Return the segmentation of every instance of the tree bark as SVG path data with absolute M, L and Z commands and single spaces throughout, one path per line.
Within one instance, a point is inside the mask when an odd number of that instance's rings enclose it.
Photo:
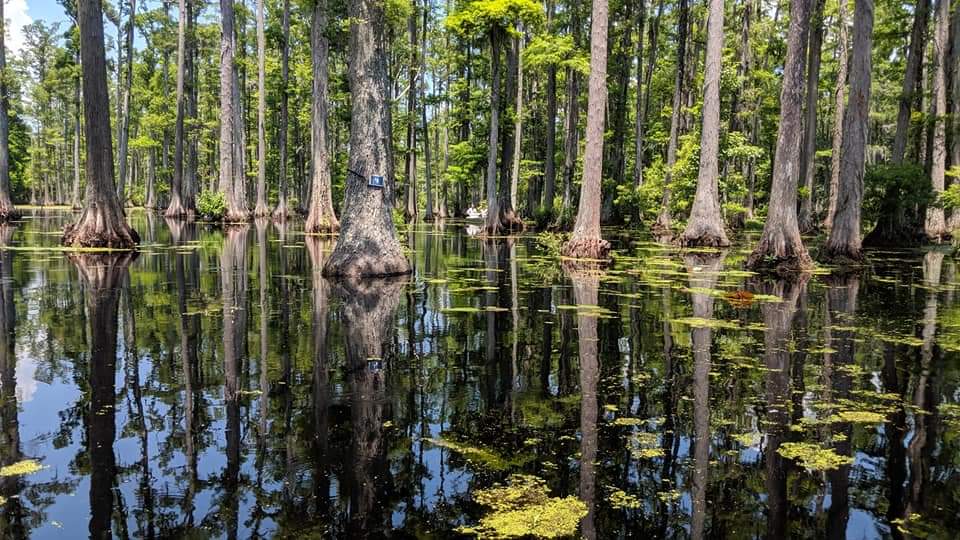
M 412 271 L 397 238 L 392 216 L 395 189 L 394 180 L 390 107 L 384 45 L 385 17 L 383 3 L 378 0 L 357 0 L 348 5 L 351 24 L 349 54 L 351 70 L 349 80 L 352 102 L 348 169 L 355 172 L 348 174 L 343 211 L 343 226 L 335 248 L 323 269 L 324 276 L 346 276 L 357 277 L 401 275 Z M 383 176 L 383 188 L 368 187 L 368 180 L 375 175 Z
M 123 83 L 122 111 L 119 119 L 118 166 L 119 170 L 117 190 L 121 204 L 126 203 L 125 188 L 128 170 L 128 153 L 132 82 L 133 76 L 133 58 L 134 24 L 136 12 L 136 0 L 129 0 L 129 10 L 125 46 L 126 52 L 125 75 Z
M 573 177 L 575 173 L 579 148 L 579 135 L 578 131 L 579 119 L 579 73 L 572 69 L 567 69 L 567 100 L 564 134 L 565 140 L 563 180 L 562 210 L 568 209 L 571 204 L 572 200 Z M 575 48 L 579 48 L 581 39 L 580 20 L 580 0 L 571 0 L 569 8 L 571 20 L 570 24 Z
M 503 31 L 498 28 L 492 28 L 489 34 L 489 38 L 491 46 L 491 92 L 490 121 L 486 176 L 486 182 L 487 212 L 485 222 L 485 234 L 489 236 L 496 236 L 500 234 L 501 228 L 499 217 L 500 212 L 499 208 L 497 190 L 497 153 L 499 146 L 500 103 L 500 51 L 503 39 Z
M 933 83 L 934 115 L 933 138 L 930 175 L 934 194 L 938 196 L 943 192 L 945 186 L 946 154 L 945 140 L 946 136 L 945 122 L 946 112 L 946 74 L 948 54 L 948 32 L 950 12 L 950 0 L 938 0 L 933 49 L 936 63 Z M 929 239 L 938 242 L 949 236 L 950 232 L 947 228 L 943 208 L 932 204 L 927 210 L 925 231 Z
M 498 192 L 498 217 L 500 229 L 509 232 L 522 231 L 524 224 L 517 214 L 511 196 L 511 174 L 515 157 L 515 140 L 514 123 L 505 121 L 501 127 L 503 132 L 500 136 L 501 141 L 500 164 Z M 503 109 L 502 113 L 507 113 L 512 108 L 509 100 L 515 96 L 518 90 L 519 42 L 519 38 L 507 36 L 506 71 L 504 91 L 508 99 L 501 103 Z M 509 120 L 509 114 L 507 114 L 505 120 Z
M 225 195 L 227 210 L 224 220 L 228 222 L 244 222 L 250 219 L 246 205 L 243 159 L 243 146 L 239 96 L 238 77 L 235 65 L 234 0 L 221 0 L 221 22 L 222 26 L 220 60 L 220 152 L 219 190 Z
M 258 132 L 257 159 L 258 166 L 257 171 L 257 193 L 254 211 L 254 217 L 262 217 L 271 215 L 267 201 L 266 186 L 267 164 L 266 131 L 266 47 L 264 9 L 263 0 L 257 0 L 256 24 L 257 28 L 258 72 L 258 117 L 257 128 Z
M 807 189 L 801 199 L 798 219 L 801 232 L 810 232 L 816 227 L 813 216 L 813 195 L 816 176 L 816 144 L 820 71 L 823 36 L 824 0 L 817 0 L 811 18 L 811 27 L 808 50 L 808 75 L 806 83 L 806 104 L 803 143 L 800 162 L 801 185 Z
M 127 223 L 115 186 L 110 123 L 109 100 L 107 87 L 106 64 L 101 4 L 99 0 L 79 0 L 78 19 L 80 27 L 80 39 L 86 137 L 86 169 L 87 187 L 85 205 L 77 223 L 66 226 L 62 240 L 63 245 L 79 247 L 104 247 L 118 249 L 132 249 L 139 241 L 139 236 Z
M 515 211 L 518 206 L 518 187 L 520 171 L 523 119 L 523 93 L 524 85 L 522 56 L 523 54 L 523 34 L 521 31 L 521 36 L 515 38 L 516 60 L 516 105 L 514 123 L 514 132 L 512 166 L 510 177 L 510 205 Z
M 841 150 L 841 175 L 833 224 L 825 249 L 825 258 L 839 262 L 856 262 L 862 259 L 860 226 L 863 197 L 863 182 L 871 92 L 872 48 L 872 39 L 874 19 L 874 0 L 856 0 L 855 8 L 853 52 L 851 65 L 849 102 L 844 117 L 843 140 Z
M 73 146 L 73 186 L 71 200 L 71 206 L 73 210 L 77 210 L 81 209 L 80 191 L 81 185 L 81 165 L 80 161 L 81 143 L 81 116 L 82 112 L 81 97 L 81 78 L 78 73 L 74 82 L 74 123 Z M 78 48 L 75 57 L 75 64 L 80 67 L 80 53 Z M 0 16 L 0 22 L 4 17 Z M 1 45 L 0 49 L 4 49 Z
M 338 232 L 340 225 L 333 207 L 330 165 L 328 112 L 329 48 L 329 41 L 326 33 L 328 24 L 327 0 L 314 0 L 311 30 L 312 70 L 313 78 L 311 128 L 312 164 L 312 174 L 310 208 L 306 222 L 306 233 Z
M 557 106 L 557 67 L 552 64 L 547 67 L 546 96 L 546 130 L 544 176 L 544 191 L 542 203 L 543 212 L 548 216 L 553 212 L 556 187 L 556 128 Z M 547 30 L 552 31 L 555 12 L 555 0 L 547 0 Z
M 713 247 L 728 246 L 730 243 L 726 235 L 720 209 L 718 180 L 719 174 L 720 83 L 722 62 L 724 11 L 723 0 L 710 0 L 707 27 L 707 37 L 704 82 L 703 114 L 700 147 L 700 160 L 696 194 L 686 228 L 680 238 L 680 244 L 687 247 L 698 246 L 709 246 Z
M 408 19 L 409 46 L 410 52 L 408 70 L 408 85 L 406 119 L 407 127 L 405 165 L 406 165 L 405 215 L 408 220 L 414 220 L 418 214 L 416 169 L 417 123 L 417 77 L 423 75 L 418 73 L 419 64 L 417 56 L 418 36 L 416 4 L 415 1 Z
M 838 50 L 838 74 L 834 94 L 835 106 L 834 111 L 831 162 L 831 175 L 829 191 L 829 199 L 827 215 L 824 222 L 823 227 L 828 230 L 832 228 L 837 205 L 838 190 L 839 190 L 843 133 L 843 119 L 845 115 L 845 91 L 847 79 L 848 59 L 847 43 L 846 2 L 839 2 L 837 20 L 838 30 L 837 44 Z
M 0 1 L 0 223 L 15 219 L 19 216 L 13 205 L 11 197 L 10 171 L 9 164 L 9 138 L 8 97 L 6 63 L 5 38 L 6 24 L 4 17 L 3 1 Z
M 635 158 L 633 174 L 634 189 L 640 187 L 643 183 L 645 126 L 647 118 L 649 91 L 649 80 L 651 76 L 654 63 L 653 57 L 657 48 L 656 44 L 660 13 L 662 12 L 662 0 L 658 4 L 658 14 L 653 20 L 649 30 L 650 40 L 650 53 L 651 57 L 647 62 L 645 72 L 642 68 L 644 57 L 644 30 L 646 22 L 646 6 L 644 0 L 640 0 L 637 12 L 637 33 L 636 57 L 637 65 L 635 127 Z
M 810 0 L 794 0 L 791 4 L 791 14 L 787 42 L 787 50 L 780 101 L 781 108 L 768 215 L 759 244 L 748 259 L 748 267 L 759 270 L 768 270 L 783 275 L 812 270 L 812 262 L 800 235 L 797 216 L 797 183 L 799 160 L 806 35 L 811 11 Z
M 188 217 L 190 214 L 182 203 L 184 167 L 184 149 L 186 99 L 185 94 L 187 58 L 186 32 L 188 17 L 186 5 L 187 0 L 179 0 L 178 41 L 178 56 L 176 82 L 176 115 L 174 135 L 174 152 L 172 181 L 170 188 L 170 202 L 164 215 L 170 218 Z
M 423 7 L 422 32 L 421 43 L 422 49 L 420 63 L 421 74 L 420 87 L 422 105 L 420 113 L 423 136 L 426 200 L 425 221 L 434 221 L 436 212 L 435 203 L 435 197 L 433 185 L 429 125 L 427 119 L 427 109 L 426 62 L 428 53 L 427 42 L 428 25 L 431 8 L 430 0 L 424 0 Z
M 927 29 L 929 17 L 930 0 L 918 0 L 914 12 L 914 17 L 907 56 L 906 70 L 900 95 L 898 99 L 898 111 L 892 155 L 893 164 L 902 164 L 905 154 L 913 104 L 920 84 L 924 49 L 927 42 Z
M 287 160 L 288 156 L 287 141 L 287 136 L 289 109 L 289 63 L 290 19 L 290 0 L 283 0 L 282 26 L 281 63 L 280 112 L 280 122 L 278 140 L 279 163 L 278 168 L 279 179 L 278 202 L 273 214 L 274 220 L 285 221 L 292 213 L 288 203 L 288 196 Z
M 607 51 L 608 5 L 607 0 L 593 0 L 591 35 L 591 67 L 589 81 L 586 141 L 584 160 L 584 173 L 582 181 L 578 213 L 571 238 L 561 249 L 563 256 L 573 258 L 604 259 L 609 255 L 610 244 L 601 238 L 600 221 L 601 191 L 605 113 L 607 98 L 606 76 L 607 72 Z
M 672 103 L 671 121 L 663 185 L 661 208 L 657 219 L 652 228 L 655 234 L 665 240 L 671 236 L 672 218 L 670 207 L 671 203 L 671 181 L 676 158 L 681 118 L 681 113 L 684 82 L 686 78 L 685 73 L 688 21 L 689 12 L 687 0 L 679 0 L 679 10 L 677 44 L 677 65 Z

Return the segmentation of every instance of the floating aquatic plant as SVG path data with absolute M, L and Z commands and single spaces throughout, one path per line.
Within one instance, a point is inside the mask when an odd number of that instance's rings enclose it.
M 811 443 L 800 443 L 788 442 L 783 444 L 776 450 L 782 457 L 798 461 L 800 465 L 808 469 L 819 471 L 833 470 L 845 465 L 853 464 L 853 458 L 846 456 L 842 456 L 834 452 L 833 449 L 824 448 L 817 444 Z
M 33 474 L 45 468 L 35 460 L 31 459 L 26 459 L 10 465 L 0 468 L 0 477 L 20 476 Z
M 469 462 L 478 464 L 494 470 L 502 470 L 507 468 L 507 463 L 505 459 L 493 451 L 484 448 L 472 446 L 447 439 L 439 438 L 427 438 L 423 440 L 437 447 L 446 448 L 461 455 Z
M 574 497 L 559 498 L 550 496 L 545 481 L 537 477 L 528 475 L 511 475 L 506 485 L 496 485 L 492 488 L 475 492 L 474 499 L 478 504 L 490 508 L 491 512 L 484 516 L 476 526 L 458 528 L 457 532 L 484 538 L 522 538 L 526 537 L 547 538 L 561 538 L 575 534 L 580 521 L 587 513 L 586 504 Z
M 610 494 L 607 499 L 612 508 L 620 510 L 627 509 L 627 510 L 640 508 L 641 502 L 636 496 L 629 494 L 622 490 L 613 490 Z

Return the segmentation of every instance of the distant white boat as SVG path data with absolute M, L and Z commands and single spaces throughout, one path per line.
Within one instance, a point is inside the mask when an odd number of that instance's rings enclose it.
M 486 211 L 485 209 L 482 211 L 472 207 L 467 209 L 466 214 L 466 219 L 477 220 L 481 220 L 485 219 L 486 215 Z

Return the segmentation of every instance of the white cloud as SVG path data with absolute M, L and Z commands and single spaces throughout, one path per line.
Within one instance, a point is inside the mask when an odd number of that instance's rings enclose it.
M 18 54 L 25 43 L 25 36 L 23 31 L 23 27 L 33 22 L 28 12 L 26 0 L 0 0 L 6 3 L 4 14 L 8 24 L 7 33 L 7 48 Z

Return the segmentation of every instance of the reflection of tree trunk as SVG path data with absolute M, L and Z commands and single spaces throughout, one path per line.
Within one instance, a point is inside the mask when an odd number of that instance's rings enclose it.
M 313 420 L 312 447 L 315 466 L 314 473 L 314 496 L 317 503 L 316 512 L 318 516 L 327 513 L 329 504 L 330 482 L 329 462 L 330 458 L 329 440 L 330 422 L 329 410 L 332 400 L 330 386 L 327 341 L 329 301 L 329 285 L 322 275 L 322 269 L 324 262 L 324 252 L 333 247 L 318 237 L 307 237 L 306 241 L 312 267 L 313 303 L 313 346 L 314 360 L 312 380 L 312 406 Z
M 389 473 L 386 459 L 387 445 L 383 432 L 383 423 L 391 417 L 385 382 L 385 370 L 390 361 L 389 338 L 393 330 L 394 319 L 405 282 L 401 279 L 360 281 L 344 280 L 337 283 L 336 293 L 343 303 L 342 311 L 347 369 L 352 397 L 351 410 L 352 438 L 351 442 L 352 474 L 350 489 L 350 538 L 378 538 L 385 532 L 384 513 L 386 506 L 382 504 L 381 498 Z
M 223 310 L 223 351 L 225 383 L 226 433 L 226 470 L 224 474 L 224 501 L 221 514 L 226 525 L 227 537 L 231 539 L 237 538 L 239 502 L 237 495 L 239 476 L 241 448 L 240 433 L 240 363 L 244 348 L 243 343 L 246 336 L 246 297 L 247 285 L 246 256 L 248 225 L 228 227 L 221 253 L 220 264 Z
M 832 329 L 829 347 L 835 351 L 832 356 L 831 400 L 849 399 L 852 386 L 852 378 L 848 369 L 842 369 L 854 363 L 854 333 L 842 327 Z M 831 490 L 831 505 L 827 517 L 829 536 L 833 538 L 844 538 L 849 517 L 849 481 L 850 465 L 844 465 L 827 473 L 827 477 Z M 832 319 L 836 316 L 845 326 L 855 313 L 860 280 L 855 276 L 837 276 L 830 280 L 830 288 L 827 294 L 828 308 Z M 843 434 L 842 440 L 833 444 L 834 451 L 841 456 L 850 456 L 852 431 L 850 423 L 836 423 L 833 428 L 835 433 Z
M 89 498 L 91 511 L 89 530 L 91 538 L 111 538 L 114 503 L 114 487 L 116 475 L 116 461 L 113 448 L 115 437 L 115 385 L 118 330 L 117 321 L 120 286 L 127 274 L 126 267 L 132 259 L 131 254 L 119 255 L 104 255 L 86 258 L 79 256 L 73 258 L 87 293 L 86 298 L 90 324 L 90 407 L 87 419 L 87 443 L 91 473 Z
M 783 300 L 778 303 L 764 303 L 761 308 L 766 329 L 764 337 L 764 359 L 766 371 L 765 380 L 768 430 L 766 436 L 766 474 L 765 478 L 768 506 L 767 538 L 785 538 L 787 531 L 787 462 L 777 451 L 788 435 L 789 415 L 787 402 L 790 398 L 789 375 L 790 355 L 788 344 L 798 297 L 805 284 L 792 282 L 778 281 L 767 286 L 763 293 L 776 295 Z
M 888 480 L 888 507 L 886 515 L 887 521 L 892 521 L 903 517 L 905 508 L 904 499 L 904 483 L 906 479 L 906 455 L 904 445 L 908 429 L 906 421 L 906 415 L 902 405 L 898 405 L 897 411 L 890 415 L 889 420 L 885 425 L 884 431 L 887 435 L 888 454 L 885 465 L 885 476 Z M 897 394 L 902 399 L 906 390 L 896 365 L 897 351 L 896 345 L 892 343 L 884 343 L 884 364 L 882 372 L 882 379 L 885 392 Z M 897 540 L 903 539 L 903 535 L 897 527 L 891 527 L 891 537 Z
M 577 318 L 579 343 L 581 405 L 580 428 L 581 433 L 580 458 L 580 498 L 587 504 L 588 512 L 581 525 L 584 537 L 591 540 L 597 538 L 596 523 L 596 476 L 595 463 L 597 455 L 598 435 L 597 423 L 598 417 L 598 403 L 597 388 L 599 376 L 597 316 L 580 313 Z M 571 272 L 570 277 L 573 282 L 574 297 L 577 305 L 598 305 L 599 276 L 593 275 L 580 275 Z
M 904 516 L 923 512 L 925 505 L 925 496 L 928 478 L 928 459 L 931 446 L 935 441 L 930 440 L 933 423 L 930 413 L 936 408 L 931 390 L 931 371 L 936 351 L 936 343 L 938 304 L 938 294 L 935 288 L 940 285 L 942 264 L 945 255 L 941 252 L 931 251 L 926 254 L 923 263 L 924 285 L 929 288 L 923 316 L 922 341 L 919 370 L 913 392 L 912 403 L 915 409 L 913 436 L 906 450 L 910 465 L 910 478 L 908 486 L 908 499 Z
M 708 478 L 710 441 L 709 376 L 711 364 L 712 330 L 708 327 L 696 327 L 691 330 L 692 352 L 694 357 L 693 376 L 694 467 L 693 480 L 691 537 L 695 539 L 704 538 L 706 511 L 706 497 Z M 725 253 L 721 256 L 705 257 L 690 255 L 685 258 L 686 265 L 690 274 L 690 289 L 712 289 L 716 286 L 717 278 L 725 257 Z M 694 318 L 712 319 L 714 310 L 714 297 L 704 293 L 692 293 L 693 313 Z
M 14 300 L 12 266 L 13 258 L 12 251 L 4 250 L 0 252 L 0 467 L 16 463 L 22 459 L 18 412 L 15 341 L 16 314 Z M 26 516 L 19 495 L 24 485 L 19 476 L 0 478 L 0 496 L 7 501 L 0 516 L 0 529 L 11 538 L 24 538 L 28 536 L 25 522 Z M 4 225 L 0 227 L 0 245 L 5 246 L 9 244 L 14 230 L 12 226 Z

